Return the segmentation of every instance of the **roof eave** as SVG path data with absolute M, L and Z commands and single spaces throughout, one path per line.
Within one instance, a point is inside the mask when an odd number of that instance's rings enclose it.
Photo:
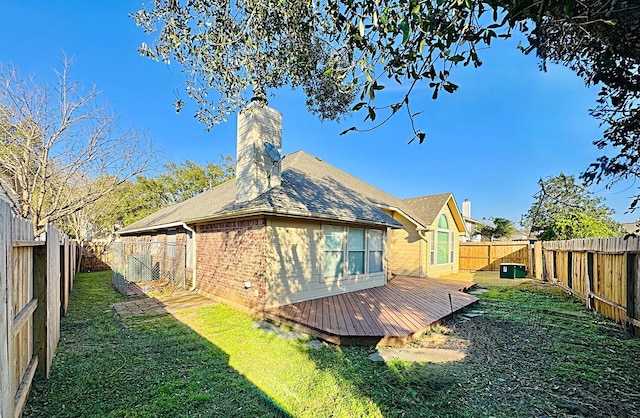
M 424 225 L 419 221 L 413 217 L 403 210 L 397 207 L 388 205 L 377 204 L 377 205 L 380 209 L 385 210 L 394 211 L 399 213 L 404 217 L 414 224 L 417 228 L 425 228 L 425 225 Z
M 165 224 L 150 226 L 149 227 L 137 228 L 129 230 L 120 230 L 115 232 L 116 235 L 121 235 L 136 234 L 142 232 L 147 232 L 155 230 L 167 229 L 180 226 L 184 226 L 185 222 L 179 221 Z
M 386 222 L 381 222 L 359 219 L 305 212 L 277 209 L 262 208 L 258 209 L 254 209 L 226 212 L 221 213 L 204 217 L 194 218 L 186 220 L 185 223 L 190 224 L 201 224 L 213 221 L 218 221 L 226 219 L 234 219 L 251 216 L 275 216 L 299 219 L 352 223 L 356 223 L 364 225 L 381 226 L 393 228 L 401 228 L 401 224 L 394 224 Z

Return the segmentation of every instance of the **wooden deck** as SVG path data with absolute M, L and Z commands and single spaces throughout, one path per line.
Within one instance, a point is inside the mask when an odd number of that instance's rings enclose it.
M 462 291 L 474 285 L 472 283 L 440 279 L 397 276 L 384 286 L 301 302 L 270 309 L 265 312 L 266 318 L 292 327 L 336 344 L 403 345 L 454 313 L 476 302 L 478 298 Z

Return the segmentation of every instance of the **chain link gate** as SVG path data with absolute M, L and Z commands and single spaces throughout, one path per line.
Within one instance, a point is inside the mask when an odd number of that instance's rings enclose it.
M 145 293 L 155 290 L 164 291 L 183 290 L 187 288 L 188 283 L 186 244 L 147 242 L 114 242 L 110 248 L 112 264 L 112 284 L 124 295 L 130 294 L 132 287 L 137 286 Z

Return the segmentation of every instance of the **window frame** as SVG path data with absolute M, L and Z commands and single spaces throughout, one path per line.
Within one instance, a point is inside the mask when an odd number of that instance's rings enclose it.
M 455 263 L 454 262 L 455 254 L 454 233 L 450 228 L 450 223 L 445 213 L 439 215 L 436 229 L 430 231 L 430 258 L 429 262 L 431 266 L 441 266 Z M 443 262 L 439 262 L 438 258 L 439 236 L 445 233 L 447 234 L 447 246 L 446 250 L 447 261 Z M 442 220 L 447 227 L 446 229 L 442 227 Z
M 327 281 L 338 280 L 342 278 L 353 279 L 360 277 L 378 274 L 384 274 L 385 270 L 385 262 L 384 257 L 386 250 L 386 230 L 373 228 L 369 228 L 364 226 L 353 226 L 330 224 L 322 224 L 322 236 L 323 240 L 322 245 L 322 273 L 321 277 L 323 281 Z M 342 269 L 341 274 L 332 276 L 325 275 L 326 252 L 337 252 L 337 250 L 326 250 L 325 241 L 325 228 L 342 228 Z M 350 230 L 362 230 L 364 233 L 364 250 L 357 249 L 351 250 L 349 246 L 349 234 Z M 364 258 L 363 263 L 363 272 L 357 272 L 352 274 L 350 269 L 349 256 L 350 252 L 361 252 Z M 370 249 L 371 231 L 378 231 L 381 235 L 381 249 Z M 371 266 L 370 259 L 371 253 L 381 253 L 380 271 L 371 271 Z

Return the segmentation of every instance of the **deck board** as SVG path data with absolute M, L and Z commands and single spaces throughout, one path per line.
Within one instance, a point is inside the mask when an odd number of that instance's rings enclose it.
M 275 321 L 279 321 L 334 342 L 355 341 L 359 338 L 391 342 L 395 341 L 406 342 L 415 335 L 419 335 L 431 326 L 463 308 L 476 302 L 477 298 L 460 290 L 472 287 L 473 283 L 439 279 L 397 276 L 384 286 L 363 290 L 345 293 L 273 308 L 266 311 L 264 315 Z

